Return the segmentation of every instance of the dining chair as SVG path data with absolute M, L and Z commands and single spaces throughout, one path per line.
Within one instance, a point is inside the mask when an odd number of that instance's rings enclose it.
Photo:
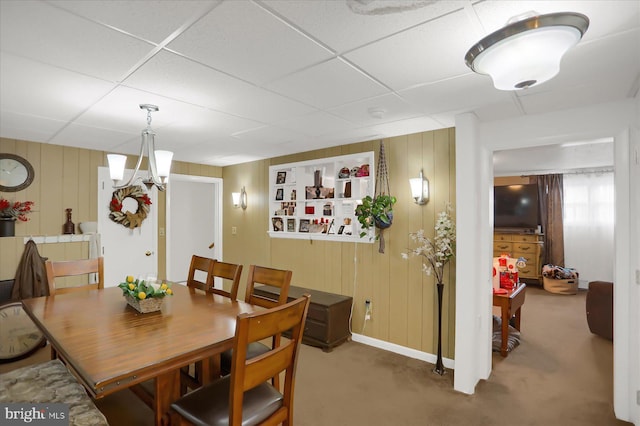
M 220 278 L 231 282 L 231 286 L 229 291 L 212 287 L 208 291 L 211 293 L 222 295 L 236 301 L 238 292 L 241 275 L 243 267 L 242 265 L 218 261 L 216 261 L 213 270 L 213 278 Z
M 187 285 L 195 292 L 194 288 L 207 289 L 202 291 L 209 293 L 218 294 L 227 297 L 232 300 L 236 300 L 243 266 L 238 264 L 229 263 L 200 257 L 194 255 L 191 264 L 191 268 Z M 186 366 L 181 369 L 181 394 L 186 393 L 188 387 L 192 389 L 199 388 L 202 384 L 202 361 L 198 361 L 192 367 Z M 209 271 L 211 262 L 214 266 L 208 274 L 206 287 L 205 284 L 194 279 L 194 268 L 203 268 L 203 270 Z M 214 282 L 215 278 L 221 278 L 231 282 L 231 287 L 229 291 L 221 289 L 214 288 Z M 208 279 L 212 276 L 211 280 Z
M 49 260 L 45 261 L 45 266 L 48 288 L 50 296 L 68 293 L 76 291 L 85 291 L 95 289 L 104 289 L 104 257 L 86 259 L 59 261 L 53 261 Z M 56 278 L 73 277 L 77 277 L 79 281 L 82 275 L 87 275 L 86 285 L 82 279 L 83 284 L 75 284 L 65 287 L 58 287 L 56 284 Z M 66 362 L 60 355 L 52 345 L 51 350 L 51 359 L 60 358 L 62 362 Z M 88 283 L 90 280 L 90 274 L 97 274 L 97 283 Z
M 67 293 L 75 291 L 79 291 L 104 288 L 104 257 L 97 258 L 63 261 L 56 261 L 46 260 L 45 265 L 49 294 L 54 295 Z M 56 278 L 71 277 L 76 277 L 90 274 L 97 274 L 97 283 L 79 284 L 76 285 L 72 284 L 66 287 L 60 287 L 56 285 Z
M 254 265 L 250 265 L 245 296 L 245 302 L 250 304 L 268 308 L 272 308 L 286 303 L 288 299 L 289 288 L 292 277 L 292 271 L 288 270 L 276 269 Z M 272 336 L 271 348 L 260 342 L 251 342 L 245 354 L 250 358 L 255 357 L 267 352 L 271 349 L 280 345 L 280 334 Z M 280 288 L 280 294 L 278 300 L 274 301 L 263 296 L 256 294 L 254 291 L 256 284 L 264 284 Z M 225 375 L 231 373 L 232 359 L 232 349 L 221 353 L 220 364 L 221 375 Z M 276 376 L 273 383 L 276 388 L 279 388 L 279 377 Z
M 262 311 L 240 314 L 237 318 L 234 343 L 231 374 L 185 395 L 170 405 L 171 424 L 184 425 L 210 425 L 227 424 L 231 426 L 265 424 L 273 425 L 278 424 L 293 425 L 293 400 L 296 368 L 305 322 L 311 296 L 306 295 L 291 302 Z M 247 358 L 248 344 L 278 335 L 287 330 L 292 330 L 291 338 L 257 358 Z M 270 383 L 269 379 L 280 375 L 284 371 L 284 388 L 282 392 Z
M 195 293 L 195 289 L 207 292 L 214 287 L 213 271 L 216 260 L 214 259 L 193 255 L 192 256 L 188 276 L 186 283 L 187 287 L 189 288 L 191 293 Z M 204 282 L 200 276 L 204 274 L 205 275 Z

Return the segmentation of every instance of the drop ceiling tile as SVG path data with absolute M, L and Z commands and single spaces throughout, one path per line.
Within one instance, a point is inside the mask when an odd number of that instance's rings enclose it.
M 46 143 L 62 128 L 66 125 L 65 121 L 54 120 L 40 116 L 21 114 L 3 110 L 0 110 L 0 128 L 3 138 L 26 140 Z
M 524 112 L 513 99 L 500 102 L 479 106 L 474 108 L 473 111 L 480 121 L 485 122 L 518 117 L 524 115 Z M 439 118 L 437 114 L 432 116 L 438 120 Z
M 426 114 L 434 114 L 456 110 L 470 110 L 483 104 L 510 100 L 511 92 L 502 91 L 495 89 L 489 77 L 473 73 L 468 73 L 459 77 L 440 82 L 436 84 L 429 84 L 405 90 L 399 92 L 400 96 L 418 107 Z
M 115 152 L 136 155 L 140 152 L 140 136 L 138 135 L 119 131 L 112 129 L 89 126 L 76 123 L 72 123 L 67 126 L 52 138 L 50 142 L 57 145 L 79 147 L 101 151 Z
M 0 109 L 18 114 L 45 117 L 55 120 L 71 120 L 115 87 L 112 83 L 86 76 L 3 52 L 0 55 Z
M 468 32 L 460 29 L 470 26 L 470 22 L 465 12 L 456 12 L 425 25 L 421 25 L 383 40 L 371 44 L 346 54 L 344 57 L 395 90 L 401 90 L 415 85 L 428 83 L 469 73 L 469 69 L 464 63 L 464 55 L 474 42 L 475 37 Z
M 404 135 L 442 128 L 441 124 L 429 117 L 423 116 L 425 117 L 419 117 L 388 123 L 377 125 L 370 128 L 380 134 L 385 135 L 385 137 L 390 137 Z
M 191 18 L 205 13 L 220 3 L 215 1 L 198 1 L 194 0 L 186 1 L 150 0 L 141 1 L 123 0 L 117 1 L 56 0 L 55 5 L 69 11 L 105 25 L 108 25 L 146 40 L 159 44 L 175 31 L 181 27 L 183 23 Z
M 349 65 L 338 59 L 334 59 L 293 74 L 269 84 L 268 88 L 284 95 L 321 109 L 333 107 L 343 104 L 379 95 L 389 91 Z
M 272 126 L 265 126 L 233 134 L 233 136 L 240 140 L 247 142 L 255 142 L 258 148 L 263 144 L 282 143 L 280 142 L 294 140 L 303 136 L 303 135 L 290 130 Z
M 124 84 L 130 87 L 155 93 L 161 93 L 174 99 L 266 123 L 313 111 L 313 109 L 302 104 L 225 74 L 206 66 L 170 52 L 162 50 L 127 79 Z
M 189 114 L 181 108 L 188 105 L 171 99 L 146 92 L 120 86 L 112 91 L 93 105 L 87 111 L 77 118 L 76 122 L 83 125 L 108 129 L 138 135 L 147 125 L 147 111 L 140 108 L 139 104 L 152 104 L 159 107 L 159 111 L 152 113 L 152 128 L 157 130 L 173 122 L 181 119 Z
M 119 81 L 137 63 L 139 59 L 152 49 L 151 45 L 112 29 L 98 25 L 42 2 L 25 2 L 4 1 L 0 3 L 0 49 L 4 52 L 27 57 L 42 62 L 87 75 L 111 81 Z
M 464 7 L 467 1 L 423 2 L 400 0 L 382 2 L 360 1 L 301 1 L 281 0 L 273 1 L 269 0 L 264 2 L 267 7 L 272 9 L 299 27 L 337 52 L 342 53 L 388 36 Z M 367 10 L 373 10 L 370 14 L 361 13 Z M 374 6 L 381 6 L 381 9 L 373 9 Z
M 289 129 L 308 136 L 317 136 L 329 133 L 334 133 L 347 130 L 352 126 L 352 124 L 334 115 L 329 114 L 325 112 L 320 111 L 317 112 L 280 121 L 276 124 L 281 127 Z
M 263 83 L 331 57 L 331 53 L 324 48 L 310 40 L 252 2 L 240 1 L 223 3 L 169 44 L 168 48 L 222 71 L 259 85 Z
M 122 84 L 133 89 L 159 94 L 181 101 L 210 108 L 217 109 L 224 107 L 234 95 L 235 91 L 247 84 L 183 57 L 166 51 L 160 51 L 128 77 Z
M 395 94 L 387 94 L 372 98 L 347 104 L 334 108 L 329 109 L 328 112 L 360 125 L 373 125 L 391 121 L 423 115 L 421 110 Z M 375 116 L 376 111 L 380 111 L 382 115 L 380 118 Z

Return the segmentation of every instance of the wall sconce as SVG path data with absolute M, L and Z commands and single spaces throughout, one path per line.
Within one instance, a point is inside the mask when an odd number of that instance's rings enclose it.
M 233 203 L 234 207 L 241 207 L 244 211 L 247 207 L 247 194 L 244 186 L 241 188 L 241 192 L 233 192 L 232 195 Z
M 410 184 L 411 188 L 412 197 L 414 198 L 415 203 L 419 205 L 423 205 L 427 203 L 429 198 L 429 184 L 428 179 L 424 178 L 423 171 L 421 170 L 418 178 L 409 179 Z

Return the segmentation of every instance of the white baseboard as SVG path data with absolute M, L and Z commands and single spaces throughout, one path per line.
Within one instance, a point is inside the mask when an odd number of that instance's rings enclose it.
M 437 356 L 435 355 L 388 342 L 373 338 L 359 334 L 353 333 L 352 338 L 353 341 L 406 356 L 412 358 L 435 364 L 437 360 Z M 443 357 L 443 363 L 446 368 L 455 369 L 455 362 L 454 360 Z

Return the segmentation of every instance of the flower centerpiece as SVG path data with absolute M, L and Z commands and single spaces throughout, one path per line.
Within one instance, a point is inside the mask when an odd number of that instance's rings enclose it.
M 165 296 L 171 296 L 173 292 L 169 283 L 164 282 L 160 284 L 143 280 L 136 279 L 132 276 L 127 276 L 125 281 L 118 285 L 122 290 L 128 304 L 137 310 L 142 313 L 154 312 L 160 310 Z
M 31 211 L 31 207 L 35 204 L 31 201 L 19 202 L 20 201 L 11 202 L 4 198 L 0 198 L 0 218 L 6 218 L 25 222 L 29 220 L 28 215 Z
M 423 259 L 422 270 L 428 275 L 434 274 L 437 285 L 438 297 L 438 350 L 436 366 L 433 371 L 441 375 L 446 373 L 442 362 L 441 343 L 442 294 L 444 285 L 443 281 L 444 277 L 444 266 L 455 256 L 455 245 L 456 233 L 455 224 L 451 217 L 451 205 L 447 204 L 445 210 L 439 213 L 435 226 L 435 236 L 432 238 L 427 237 L 422 229 L 410 234 L 411 238 L 418 246 L 402 254 L 403 259 L 408 259 L 410 255 L 417 256 L 421 256 Z

